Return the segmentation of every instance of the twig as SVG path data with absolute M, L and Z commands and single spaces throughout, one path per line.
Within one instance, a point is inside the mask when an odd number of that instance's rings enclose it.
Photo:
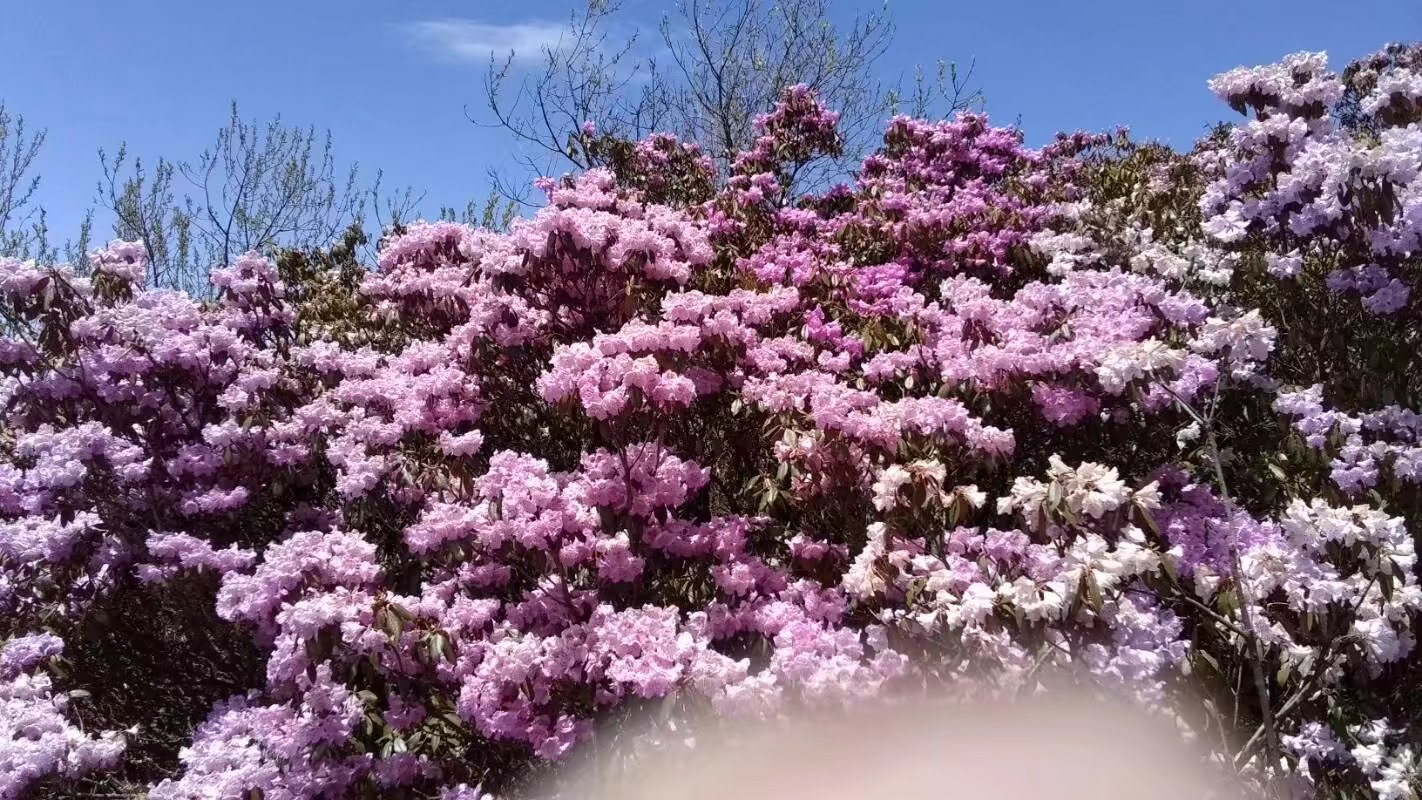
M 1260 705 L 1261 725 L 1265 738 L 1265 747 L 1272 768 L 1277 768 L 1280 762 L 1279 741 L 1265 669 L 1266 652 L 1262 639 L 1255 633 L 1254 610 L 1256 600 L 1244 573 L 1239 554 L 1238 525 L 1229 528 L 1230 565 L 1240 596 L 1239 606 L 1244 628 L 1249 632 L 1245 643 L 1252 667 L 1254 688 Z M 1234 511 L 1236 506 L 1228 487 L 1222 464 L 1221 452 L 1213 422 L 1213 413 L 1216 409 L 1221 385 L 1217 379 L 1209 417 L 1202 415 L 1177 393 L 1163 382 L 1157 382 L 1202 428 L 1219 491 L 1227 511 Z

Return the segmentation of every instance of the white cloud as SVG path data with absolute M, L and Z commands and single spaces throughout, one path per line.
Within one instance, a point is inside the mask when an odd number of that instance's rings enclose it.
M 413 22 L 403 27 L 413 43 L 442 57 L 460 61 L 487 63 L 491 57 L 503 58 L 512 53 L 515 60 L 526 62 L 540 58 L 544 48 L 556 47 L 564 33 L 566 26 L 550 22 L 535 21 L 507 24 L 497 24 L 459 18 L 444 18 Z

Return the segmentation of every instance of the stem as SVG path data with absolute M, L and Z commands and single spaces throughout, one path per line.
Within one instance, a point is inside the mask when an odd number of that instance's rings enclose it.
M 1245 577 L 1239 555 L 1238 525 L 1232 525 L 1229 529 L 1230 568 L 1240 595 L 1240 611 L 1244 628 L 1247 633 L 1245 645 L 1252 669 L 1254 689 L 1260 706 L 1261 728 L 1265 737 L 1265 747 L 1271 769 L 1277 769 L 1280 762 L 1279 742 L 1275 717 L 1272 709 L 1265 665 L 1266 653 L 1263 641 L 1257 634 L 1254 620 L 1255 596 Z M 1229 490 L 1222 464 L 1221 452 L 1213 422 L 1213 413 L 1217 406 L 1220 385 L 1217 381 L 1208 416 L 1202 415 L 1169 386 L 1159 383 L 1202 428 L 1217 484 L 1227 512 L 1236 511 L 1236 505 Z

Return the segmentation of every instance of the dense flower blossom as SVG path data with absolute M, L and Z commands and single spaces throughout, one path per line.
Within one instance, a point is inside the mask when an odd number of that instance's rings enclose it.
M 936 122 L 895 117 L 851 184 L 796 195 L 797 170 L 841 148 L 836 116 L 804 85 L 786 90 L 719 188 L 702 152 L 667 135 L 621 144 L 585 125 L 576 142 L 603 166 L 538 184 L 549 202 L 502 234 L 449 222 L 411 224 L 384 238 L 374 270 L 360 274 L 343 329 L 313 320 L 313 304 L 278 261 L 250 252 L 212 270 L 213 301 L 147 288 L 143 247 L 119 240 L 92 254 L 87 271 L 0 260 L 0 798 L 118 764 L 128 738 L 77 728 L 55 659 L 112 596 L 182 589 L 255 648 L 261 681 L 217 695 L 169 774 L 152 776 L 152 798 L 409 795 L 480 800 L 517 783 L 526 762 L 562 760 L 630 714 L 654 708 L 663 733 L 694 713 L 771 720 L 790 708 L 831 708 L 949 686 L 960 695 L 1016 695 L 1055 679 L 1132 698 L 1212 743 L 1251 781 L 1289 775 L 1304 790 L 1339 786 L 1389 800 L 1416 792 L 1418 757 L 1394 719 L 1351 701 L 1404 676 L 1422 610 L 1413 531 L 1422 472 L 1422 421 L 1405 368 L 1368 360 L 1355 341 L 1359 327 L 1414 353 L 1422 237 L 1422 61 L 1399 49 L 1338 76 L 1319 53 L 1218 75 L 1210 89 L 1249 117 L 1184 155 L 1131 144 L 1125 135 L 1064 134 L 1040 150 L 976 113 Z M 1233 693 L 1235 730 L 1203 733 L 1199 687 Z M 1241 690 L 1257 676 L 1267 698 Z M 1279 718 L 1264 731 L 1261 701 Z

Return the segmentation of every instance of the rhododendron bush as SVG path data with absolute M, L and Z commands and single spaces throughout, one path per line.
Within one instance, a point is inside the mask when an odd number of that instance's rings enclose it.
M 938 122 L 896 117 L 851 182 L 806 195 L 790 189 L 803 166 L 838 151 L 837 116 L 802 87 L 788 89 L 723 182 L 694 145 L 660 135 L 636 144 L 580 133 L 607 166 L 540 183 L 548 204 L 504 233 L 439 222 L 390 231 L 371 269 L 330 266 L 330 254 L 247 255 L 212 271 L 213 300 L 146 288 L 143 248 L 117 241 L 75 268 L 0 261 L 0 405 L 0 798 L 73 792 L 114 780 L 156 798 L 515 797 L 536 777 L 597 743 L 663 748 L 690 717 L 760 720 L 921 696 L 1016 697 L 1059 682 L 1142 704 L 1208 753 L 1200 768 L 1306 796 L 1409 798 L 1418 793 L 1416 624 L 1422 607 L 1413 541 L 1422 519 L 1422 49 L 1396 46 L 1335 74 L 1318 53 L 1216 76 L 1210 88 L 1243 116 L 1182 154 L 1115 133 L 1063 135 L 1039 150 L 978 114 Z M 628 743 L 626 720 L 649 716 L 655 723 Z

